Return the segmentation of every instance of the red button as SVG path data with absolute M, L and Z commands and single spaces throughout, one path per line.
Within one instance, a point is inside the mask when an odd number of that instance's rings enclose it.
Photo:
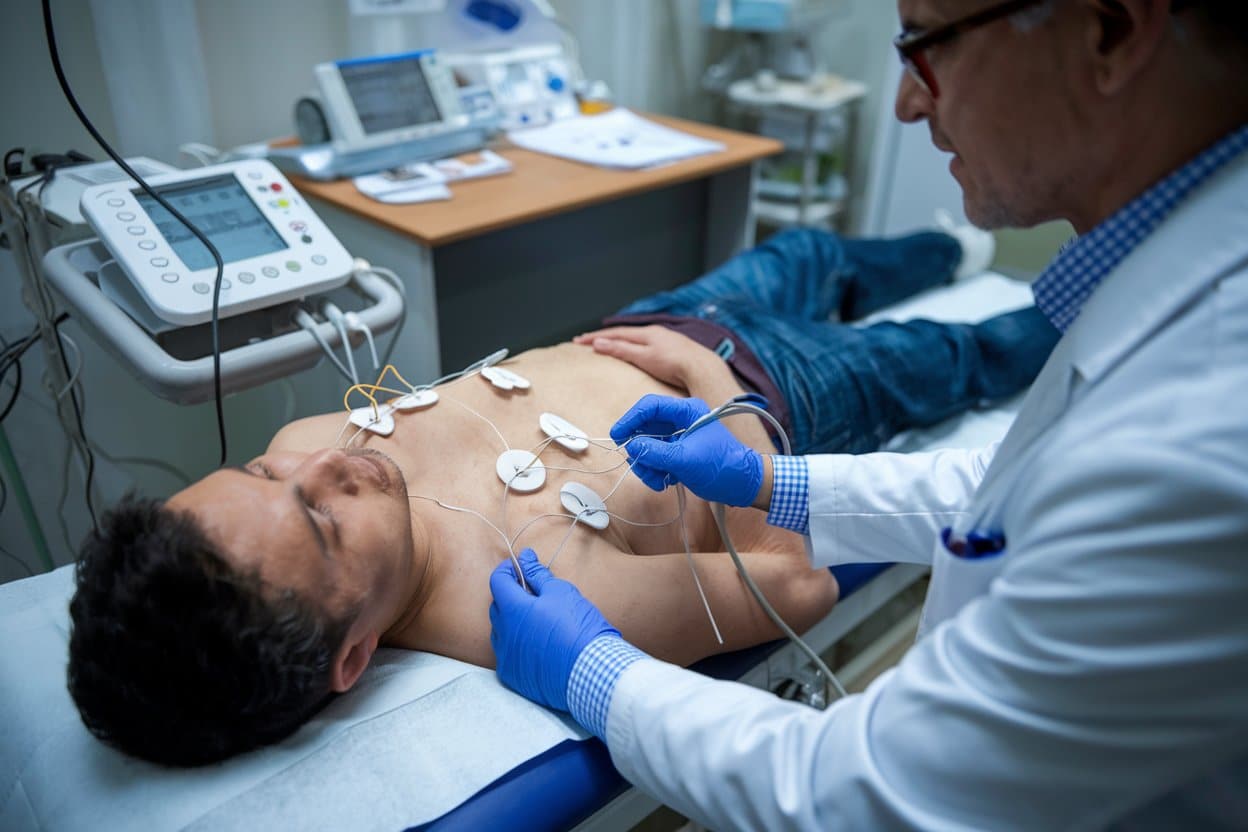
M 275 192 L 281 192 L 282 188 L 281 184 L 275 182 L 270 185 L 271 190 Z

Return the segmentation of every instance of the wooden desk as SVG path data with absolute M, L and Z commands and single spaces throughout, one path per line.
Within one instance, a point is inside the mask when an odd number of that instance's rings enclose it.
M 399 274 L 409 288 L 408 321 L 395 354 L 396 363 L 414 383 L 460 367 L 502 345 L 517 350 L 560 340 L 585 329 L 631 300 L 687 281 L 753 242 L 751 199 L 757 160 L 783 150 L 778 141 L 673 118 L 648 116 L 659 122 L 725 144 L 726 150 L 647 171 L 620 171 L 592 167 L 505 145 L 493 148 L 514 164 L 514 170 L 502 176 L 452 183 L 452 201 L 391 206 L 363 197 L 348 180 L 325 183 L 291 177 L 349 250 Z

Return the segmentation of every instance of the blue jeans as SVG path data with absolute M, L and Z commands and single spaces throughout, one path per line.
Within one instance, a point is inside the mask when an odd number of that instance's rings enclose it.
M 933 424 L 969 408 L 1022 391 L 1034 379 L 1058 339 L 1058 331 L 1033 307 L 995 317 L 979 324 L 946 324 L 922 320 L 857 327 L 828 320 L 851 321 L 928 288 L 949 283 L 962 254 L 954 238 L 938 233 L 923 233 L 893 240 L 857 240 L 810 228 L 782 232 L 686 285 L 639 300 L 621 310 L 618 315 L 666 314 L 704 318 L 730 330 L 754 353 L 788 403 L 791 424 L 790 437 L 794 453 L 873 451 L 903 429 Z

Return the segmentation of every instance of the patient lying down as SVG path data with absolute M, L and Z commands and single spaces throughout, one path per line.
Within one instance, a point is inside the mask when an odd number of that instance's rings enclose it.
M 429 651 L 491 668 L 488 575 L 508 551 L 499 532 L 474 514 L 441 507 L 430 499 L 479 513 L 516 542 L 549 556 L 559 550 L 554 572 L 577 583 L 633 644 L 679 664 L 780 637 L 739 579 L 719 540 L 706 503 L 689 496 L 683 522 L 700 579 L 725 641 L 717 643 L 684 553 L 675 491 L 656 495 L 628 473 L 622 454 L 592 445 L 580 454 L 552 442 L 541 454 L 547 482 L 534 493 L 509 493 L 503 515 L 503 485 L 494 467 L 506 447 L 533 450 L 542 444 L 539 415 L 556 412 L 594 437 L 606 437 L 612 422 L 645 392 L 686 394 L 619 360 L 570 344 L 524 353 L 504 365 L 532 382 L 530 390 L 505 392 L 476 375 L 440 388 L 441 400 L 430 408 L 396 413 L 396 430 L 387 438 L 365 431 L 341 451 L 342 412 L 298 420 L 279 431 L 264 454 L 241 467 L 218 470 L 163 503 L 133 501 L 111 515 L 100 538 L 87 544 L 73 606 L 70 687 L 88 728 L 127 752 L 162 763 L 201 764 L 280 739 L 297 728 L 333 694 L 350 690 L 380 644 Z M 838 592 L 829 572 L 810 570 L 799 536 L 766 525 L 762 513 L 731 509 L 728 527 L 754 578 L 787 622 L 803 631 L 831 608 Z M 559 502 L 560 487 L 573 480 L 609 498 L 610 524 L 602 532 L 572 521 Z M 719 359 L 689 340 L 688 348 L 709 355 L 703 393 L 722 398 L 741 391 Z M 765 434 L 740 420 L 734 427 L 761 449 L 772 450 Z
M 288 736 L 335 694 L 352 688 L 380 644 L 428 651 L 491 667 L 488 575 L 512 547 L 532 547 L 584 592 L 632 644 L 680 664 L 779 637 L 727 558 L 706 504 L 690 496 L 680 524 L 676 492 L 654 493 L 629 474 L 619 450 L 592 445 L 578 453 L 553 443 L 540 451 L 547 479 L 536 491 L 506 493 L 495 464 L 506 449 L 537 450 L 547 438 L 538 425 L 542 412 L 555 413 L 593 437 L 606 437 L 613 422 L 645 393 L 691 394 L 716 405 L 743 391 L 764 392 L 789 426 L 795 453 L 872 450 L 898 430 L 935 422 L 985 400 L 1013 394 L 1032 381 L 1058 334 L 1034 307 L 969 326 L 922 321 L 854 327 L 828 321 L 858 319 L 888 303 L 951 279 L 962 249 L 951 237 L 928 233 L 890 241 L 854 241 L 808 228 L 780 234 L 687 285 L 631 304 L 618 325 L 575 343 L 524 353 L 504 365 L 532 382 L 530 389 L 504 391 L 476 375 L 440 387 L 436 405 L 397 413 L 392 435 L 345 432 L 342 412 L 295 421 L 277 433 L 265 454 L 240 468 L 218 470 L 163 502 L 127 499 L 83 546 L 72 612 L 68 685 L 88 729 L 126 752 L 155 761 L 188 766 L 217 760 Z M 767 525 L 761 512 L 729 509 L 729 530 L 752 575 L 784 618 L 800 632 L 828 611 L 838 595 L 827 570 L 811 571 L 799 536 Z M 600 530 L 573 520 L 560 502 L 560 488 L 575 481 L 608 498 L 609 524 Z M 758 450 L 775 450 L 755 417 L 736 417 L 725 424 Z M 685 555 L 685 535 L 723 641 L 717 642 Z

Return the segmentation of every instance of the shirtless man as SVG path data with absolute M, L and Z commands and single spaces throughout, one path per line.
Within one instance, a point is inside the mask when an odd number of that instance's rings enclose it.
M 277 433 L 265 454 L 238 468 L 218 470 L 164 502 L 129 500 L 112 512 L 84 547 L 71 614 L 69 688 L 89 729 L 124 751 L 159 762 L 190 765 L 216 760 L 287 736 L 322 706 L 328 696 L 351 689 L 379 644 L 424 650 L 491 667 L 488 576 L 499 561 L 525 546 L 554 557 L 554 572 L 576 584 L 630 640 L 653 654 L 682 664 L 780 636 L 740 581 L 719 539 L 706 503 L 689 497 L 680 524 L 676 493 L 655 494 L 629 473 L 625 456 L 605 442 L 575 453 L 545 439 L 538 417 L 552 411 L 593 437 L 606 437 L 613 421 L 644 393 L 697 396 L 715 405 L 744 390 L 722 356 L 667 328 L 648 326 L 609 329 L 568 344 L 527 352 L 501 365 L 531 382 L 530 389 L 504 391 L 475 374 L 437 388 L 440 399 L 428 408 L 395 412 L 395 429 L 388 437 L 344 427 L 345 413 L 332 413 L 296 421 Z M 767 524 L 757 512 L 729 510 L 729 530 L 752 575 L 784 619 L 801 632 L 825 614 L 837 598 L 835 581 L 827 571 L 810 571 L 800 537 Z M 946 379 L 924 376 L 906 397 L 942 411 L 996 390 L 993 378 L 966 387 L 966 378 L 999 376 L 1000 355 L 966 367 L 966 346 L 982 342 L 1004 347 L 1018 320 L 1003 328 L 952 332 L 960 360 L 944 362 Z M 914 334 L 929 360 L 933 324 L 847 337 L 878 377 Z M 547 480 L 534 492 L 506 492 L 495 466 L 505 449 L 539 450 Z M 578 522 L 559 504 L 560 487 L 574 480 L 605 498 L 610 522 L 602 531 Z M 725 424 L 760 452 L 776 450 L 754 417 L 738 417 Z M 724 643 L 718 644 L 685 555 L 684 534 Z M 847 406 L 847 420 L 872 417 Z M 808 430 L 794 448 L 818 439 Z M 1026 357 L 1037 367 L 1048 351 Z

